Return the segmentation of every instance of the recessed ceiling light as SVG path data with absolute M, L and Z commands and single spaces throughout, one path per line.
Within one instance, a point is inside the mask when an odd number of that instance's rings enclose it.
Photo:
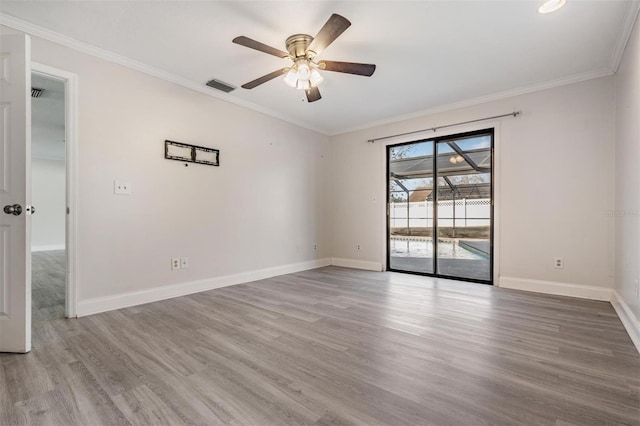
M 552 13 L 552 12 L 556 11 L 565 5 L 566 1 L 567 0 L 547 0 L 539 7 L 538 12 L 542 14 Z

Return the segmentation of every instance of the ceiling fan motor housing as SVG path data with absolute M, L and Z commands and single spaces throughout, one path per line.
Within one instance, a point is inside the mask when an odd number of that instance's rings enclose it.
M 307 51 L 309 44 L 313 41 L 313 37 L 309 35 L 305 34 L 296 34 L 287 38 L 286 43 L 286 48 L 292 58 L 302 58 L 306 57 L 309 53 L 311 57 L 315 56 L 315 52 Z

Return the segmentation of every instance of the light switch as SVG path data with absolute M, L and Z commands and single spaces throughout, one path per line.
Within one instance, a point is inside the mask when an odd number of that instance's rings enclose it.
M 114 183 L 114 194 L 121 195 L 131 195 L 132 193 L 132 189 L 131 184 L 130 182 L 126 182 L 115 180 Z

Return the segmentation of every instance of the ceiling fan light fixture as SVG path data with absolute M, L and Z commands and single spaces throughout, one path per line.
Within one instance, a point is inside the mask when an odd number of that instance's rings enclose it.
M 320 73 L 315 69 L 312 69 L 311 71 L 309 80 L 312 87 L 316 87 L 320 84 L 321 84 L 324 79 Z
M 307 90 L 311 87 L 310 86 L 309 80 L 303 80 L 299 79 L 296 88 L 299 90 Z
M 311 72 L 310 68 L 307 62 L 305 61 L 301 61 L 297 66 L 298 74 L 298 78 L 301 80 L 309 80 Z
M 283 79 L 284 83 L 293 88 L 296 88 L 298 80 L 298 76 L 297 72 L 293 66 L 285 75 Z
M 547 0 L 538 8 L 538 12 L 541 14 L 546 14 L 551 13 L 556 11 L 562 7 L 566 4 L 566 0 Z
M 283 80 L 288 86 L 301 90 L 308 90 L 312 87 L 317 87 L 323 80 L 323 78 L 317 70 L 314 63 L 313 63 L 307 59 L 298 59 L 295 63 L 286 73 Z

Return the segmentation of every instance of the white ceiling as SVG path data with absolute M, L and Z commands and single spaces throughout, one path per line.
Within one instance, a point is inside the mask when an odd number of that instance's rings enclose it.
M 64 83 L 36 75 L 32 75 L 32 87 L 43 89 L 41 96 L 37 98 L 31 98 L 32 114 L 32 157 L 53 160 L 64 160 L 65 156 L 65 128 L 64 89 Z
M 566 6 L 556 13 L 542 16 L 536 12 L 541 1 L 517 0 L 477 1 L 301 1 L 291 2 L 269 1 L 1 1 L 0 12 L 137 61 L 181 79 L 202 85 L 212 77 L 237 86 L 285 66 L 285 60 L 231 43 L 234 37 L 244 35 L 283 50 L 285 39 L 294 32 L 315 35 L 332 13 L 338 13 L 351 20 L 352 26 L 322 53 L 321 59 L 371 63 L 378 65 L 375 74 L 370 78 L 327 72 L 320 88 L 323 98 L 312 104 L 304 102 L 304 93 L 288 87 L 278 78 L 252 90 L 238 88 L 228 96 L 209 88 L 212 93 L 327 134 L 334 134 L 384 121 L 504 92 L 549 86 L 606 74 L 614 70 L 629 33 L 630 15 L 637 11 L 637 4 L 631 0 L 568 0 Z

